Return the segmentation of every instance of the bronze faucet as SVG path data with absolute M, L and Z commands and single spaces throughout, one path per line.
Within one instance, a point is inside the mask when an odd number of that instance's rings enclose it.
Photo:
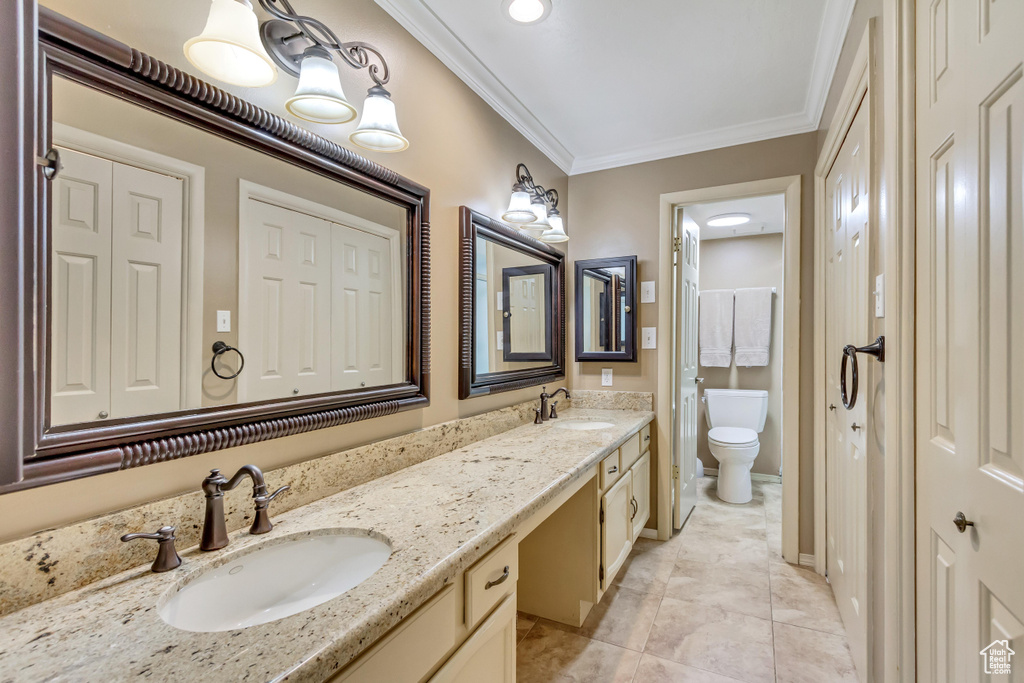
M 273 527 L 267 510 L 271 501 L 290 487 L 286 485 L 268 495 L 262 471 L 254 465 L 245 465 L 229 480 L 224 477 L 218 469 L 212 469 L 209 475 L 203 480 L 202 488 L 206 496 L 206 509 L 200 549 L 206 551 L 219 549 L 225 547 L 229 541 L 227 533 L 223 505 L 223 492 L 234 488 L 247 476 L 253 480 L 253 499 L 255 503 L 255 517 L 249 533 L 255 535 L 268 533 Z
M 541 404 L 540 412 L 542 421 L 546 421 L 551 418 L 557 418 L 557 413 L 553 410 L 549 411 L 548 406 L 548 400 L 555 397 L 560 393 L 564 393 L 566 400 L 572 400 L 568 390 L 564 387 L 558 389 L 550 394 L 546 393 L 546 387 L 542 387 L 542 392 L 540 396 Z
M 127 542 L 137 539 L 149 539 L 158 541 L 158 551 L 157 556 L 151 567 L 151 571 L 157 573 L 169 571 L 181 565 L 182 561 L 175 548 L 175 526 L 163 526 L 155 533 L 131 533 L 121 536 L 121 542 Z

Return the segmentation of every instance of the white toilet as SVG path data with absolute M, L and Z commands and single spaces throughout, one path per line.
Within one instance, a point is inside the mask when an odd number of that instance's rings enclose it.
M 759 451 L 758 433 L 762 431 L 766 420 L 768 404 L 768 391 L 759 390 L 709 389 L 704 390 L 706 420 L 709 426 L 708 439 L 710 451 L 720 463 L 717 486 L 718 498 L 730 503 L 744 504 L 752 499 L 750 470 Z

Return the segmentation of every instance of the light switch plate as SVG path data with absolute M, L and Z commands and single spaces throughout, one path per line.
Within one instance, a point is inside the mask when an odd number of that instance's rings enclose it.
M 642 349 L 656 349 L 656 335 L 657 327 L 642 327 Z
M 656 285 L 655 281 L 647 281 L 641 282 L 640 303 L 655 303 L 656 299 Z
M 231 332 L 231 310 L 217 310 L 217 332 L 220 333 Z
M 880 318 L 884 317 L 884 274 L 880 274 L 876 276 L 874 293 L 875 297 L 875 317 Z
M 611 387 L 613 384 L 613 370 L 610 368 L 603 368 L 602 371 L 602 376 L 601 385 L 607 387 Z
M 503 331 L 498 331 L 496 334 L 496 350 L 503 351 L 503 340 L 504 336 Z

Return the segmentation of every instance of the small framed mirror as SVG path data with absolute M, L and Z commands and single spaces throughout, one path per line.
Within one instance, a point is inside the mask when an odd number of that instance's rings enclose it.
M 542 384 L 564 378 L 564 253 L 466 207 L 462 207 L 460 214 L 461 241 L 460 246 L 460 399 Z
M 576 261 L 575 268 L 575 345 L 577 361 L 608 361 L 633 362 L 637 361 L 636 344 L 636 325 L 635 310 L 637 256 L 629 256 Z

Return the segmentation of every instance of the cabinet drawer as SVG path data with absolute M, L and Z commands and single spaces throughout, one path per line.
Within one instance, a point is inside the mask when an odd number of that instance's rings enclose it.
M 638 432 L 630 437 L 620 448 L 620 462 L 622 470 L 627 470 L 639 459 L 641 452 L 641 434 Z
M 651 423 L 643 427 L 640 432 L 640 450 L 641 454 L 649 450 L 651 443 Z
M 467 628 L 471 630 L 505 597 L 515 592 L 518 579 L 518 546 L 514 536 L 511 536 L 465 572 L 465 620 Z
M 620 453 L 618 449 L 603 460 L 600 465 L 600 487 L 602 492 L 615 483 L 622 475 L 625 468 L 621 466 L 620 459 Z

